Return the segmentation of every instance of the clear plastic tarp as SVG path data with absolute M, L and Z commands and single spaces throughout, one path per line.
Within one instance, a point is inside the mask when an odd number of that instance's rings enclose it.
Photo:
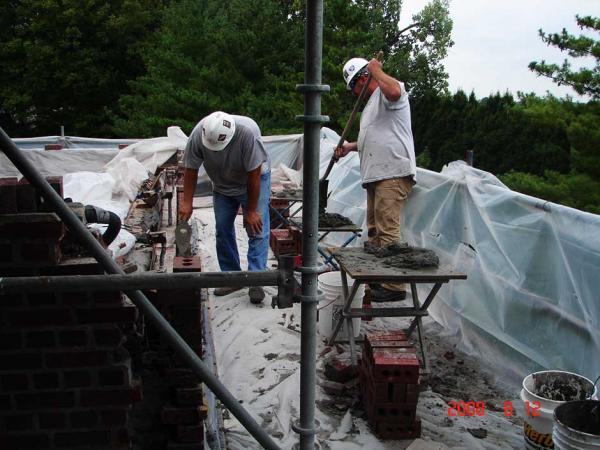
M 496 361 L 499 375 L 518 378 L 540 368 L 569 370 L 595 380 L 600 374 L 600 217 L 510 191 L 493 175 L 454 161 L 439 173 L 418 169 L 417 182 L 408 200 L 404 215 L 403 238 L 411 244 L 435 250 L 442 261 L 469 275 L 467 281 L 452 281 L 441 289 L 428 311 L 452 335 L 459 336 L 462 349 L 483 359 Z M 343 214 L 365 229 L 366 194 L 360 183 L 358 156 L 354 152 L 334 165 L 329 178 L 328 211 Z M 264 137 L 274 171 L 282 166 L 301 171 L 302 161 L 302 135 Z M 64 175 L 66 169 L 52 160 L 70 152 L 88 153 L 77 150 L 49 152 L 35 163 L 47 175 Z M 339 137 L 333 130 L 322 128 L 320 171 L 324 173 Z M 148 154 L 140 156 L 138 150 L 120 155 L 134 158 L 149 170 L 166 156 L 166 150 L 160 159 Z M 87 148 L 110 148 L 108 140 L 68 138 L 78 142 L 83 139 Z M 92 170 L 83 161 L 78 171 L 104 172 L 111 164 L 103 160 Z M 343 232 L 328 235 L 328 244 L 339 245 L 348 238 Z M 170 144 L 171 152 L 185 144 L 185 137 L 177 132 Z M 8 170 L 3 160 L 0 171 Z M 91 158 L 95 150 L 88 150 Z

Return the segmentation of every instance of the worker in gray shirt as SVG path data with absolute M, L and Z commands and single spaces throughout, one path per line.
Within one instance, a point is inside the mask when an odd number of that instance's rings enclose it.
M 180 220 L 188 221 L 192 214 L 193 197 L 196 186 L 199 168 L 203 164 L 213 186 L 213 204 L 216 226 L 216 247 L 219 264 L 222 271 L 241 271 L 240 262 L 236 239 L 234 223 L 240 206 L 243 208 L 244 222 L 249 241 L 247 258 L 249 271 L 266 270 L 269 244 L 270 161 L 263 144 L 260 130 L 255 121 L 247 117 L 231 115 L 223 112 L 215 112 L 202 119 L 192 131 L 185 149 L 183 160 L 184 168 L 184 195 L 183 204 L 179 206 Z M 263 287 L 251 287 L 249 292 L 251 302 L 256 304 L 262 302 L 264 295 Z M 227 295 L 242 288 L 236 287 L 215 288 L 215 295 Z
M 381 62 L 374 58 L 369 61 L 362 58 L 351 58 L 344 66 L 343 75 L 348 88 L 357 97 L 372 74 L 366 93 L 367 102 L 360 118 L 360 129 L 357 142 L 345 142 L 342 146 L 335 149 L 335 157 L 340 158 L 352 151 L 358 151 L 360 160 L 360 170 L 363 187 L 367 190 L 367 222 L 369 242 L 377 246 L 384 246 L 401 240 L 401 214 L 406 199 L 415 183 L 416 169 L 409 100 L 403 84 L 383 71 Z M 371 285 L 373 301 L 397 301 L 406 298 L 405 285 L 396 283 L 379 285 Z

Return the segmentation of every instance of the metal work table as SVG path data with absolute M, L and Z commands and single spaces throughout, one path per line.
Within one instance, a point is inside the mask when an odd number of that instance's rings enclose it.
M 303 206 L 302 204 L 303 200 L 303 190 L 298 190 L 293 194 L 282 194 L 279 192 L 271 192 L 271 199 L 275 200 L 279 200 L 288 201 L 289 205 L 283 210 L 279 210 L 269 205 L 270 211 L 282 222 L 275 228 L 280 228 L 284 226 L 288 226 L 292 225 L 291 218 L 298 214 L 302 210 Z M 297 203 L 299 203 L 300 207 L 294 211 L 290 213 L 290 218 L 284 216 Z
M 330 233 L 335 232 L 348 232 L 352 234 L 342 243 L 341 248 L 345 248 L 362 234 L 362 229 L 353 224 L 346 225 L 335 227 L 326 227 L 318 226 L 319 237 L 317 242 L 322 242 L 325 237 Z M 328 248 L 320 245 L 318 247 L 318 253 L 324 258 L 324 262 L 336 270 L 340 270 Z M 302 229 L 302 223 L 290 217 L 290 223 L 297 228 Z
M 428 363 L 422 335 L 422 317 L 428 315 L 428 309 L 442 285 L 454 279 L 467 279 L 466 274 L 457 272 L 451 267 L 447 265 L 434 268 L 407 269 L 383 266 L 382 261 L 386 258 L 379 258 L 372 254 L 367 253 L 361 248 L 328 248 L 329 252 L 339 265 L 345 301 L 342 315 L 338 321 L 330 338 L 328 344 L 332 345 L 345 319 L 353 366 L 357 364 L 354 333 L 351 318 L 389 317 L 414 317 L 406 332 L 408 337 L 417 328 L 420 350 L 423 362 L 423 372 L 428 373 Z M 350 307 L 361 283 L 365 284 L 371 282 L 385 283 L 398 282 L 410 284 L 413 307 L 382 307 L 366 309 Z M 416 287 L 417 283 L 423 283 L 434 284 L 424 302 L 420 304 Z M 355 281 L 349 291 L 348 276 Z

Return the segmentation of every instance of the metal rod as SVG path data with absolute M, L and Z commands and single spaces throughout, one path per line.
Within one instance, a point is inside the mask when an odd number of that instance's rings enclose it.
M 199 378 L 222 402 L 249 432 L 265 449 L 280 449 L 272 439 L 240 404 L 237 400 L 202 361 L 151 303 L 140 290 L 125 292 L 128 296 L 171 347 L 192 368 Z M 79 238 L 82 245 L 91 253 L 107 273 L 125 275 L 123 271 L 95 239 L 89 231 L 38 171 L 16 146 L 0 127 L 0 147 L 15 166 L 23 175 L 43 196 L 48 203 L 53 206 L 56 212 L 71 232 Z
M 323 26 L 323 0 L 307 0 L 306 12 L 305 51 L 305 84 L 311 88 L 305 92 L 304 155 L 303 178 L 303 210 L 302 229 L 303 233 L 302 264 L 307 270 L 302 273 L 301 334 L 300 393 L 300 427 L 295 429 L 300 435 L 299 446 L 301 450 L 314 450 L 316 429 L 315 424 L 316 345 L 316 324 L 318 295 L 316 270 L 319 266 L 318 255 L 318 230 L 320 138 L 320 122 L 327 119 L 321 116 L 321 85 Z
M 139 274 L 121 275 L 80 275 L 58 276 L 23 277 L 0 278 L 0 294 L 7 294 L 19 292 L 39 292 L 54 291 L 58 292 L 73 291 L 106 291 L 140 289 L 159 289 L 164 290 L 237 286 L 277 286 L 280 275 L 277 271 L 257 271 L 255 272 L 214 272 L 192 273 L 175 273 L 161 274 L 152 272 Z

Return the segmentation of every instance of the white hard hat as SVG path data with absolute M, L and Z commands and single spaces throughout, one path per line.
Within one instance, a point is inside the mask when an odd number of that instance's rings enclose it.
M 226 147 L 233 137 L 235 132 L 235 122 L 233 117 L 229 114 L 219 111 L 217 111 L 205 117 L 202 123 L 202 142 L 204 146 L 210 150 L 217 151 L 221 151 Z
M 350 89 L 350 84 L 354 79 L 361 71 L 364 68 L 368 65 L 368 61 L 363 58 L 352 58 L 346 62 L 343 68 L 343 76 L 346 83 L 348 89 Z

